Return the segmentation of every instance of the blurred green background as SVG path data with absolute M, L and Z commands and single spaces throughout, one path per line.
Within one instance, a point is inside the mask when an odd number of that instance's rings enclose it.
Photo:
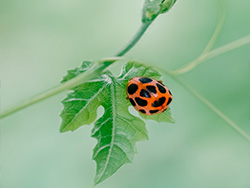
M 80 65 L 83 60 L 98 59 L 111 56 L 123 46 L 133 36 L 140 24 L 143 0 L 136 1 L 132 0 L 123 1 L 111 0 L 107 1 L 73 0 L 46 0 L 42 1 L 34 0 L 0 0 L 0 23 L 1 33 L 0 40 L 1 66 L 0 70 L 1 86 L 1 111 L 57 85 L 67 70 Z M 152 121 L 147 121 L 150 140 L 137 143 L 137 153 L 132 164 L 127 164 L 120 168 L 116 174 L 96 187 L 101 188 L 226 188 L 250 188 L 249 155 L 249 144 L 240 136 L 224 121 L 194 96 L 173 80 L 164 75 L 163 81 L 172 91 L 174 98 L 171 108 L 176 120 L 175 124 L 156 123 Z M 91 159 L 92 149 L 97 141 L 89 136 L 93 126 L 85 126 L 72 133 L 59 134 L 60 119 L 59 114 L 62 109 L 61 101 L 67 92 L 64 92 L 1 120 L 1 188 L 83 188 L 92 187 L 95 171 L 95 162 Z M 140 60 L 167 70 L 174 70 L 198 57 L 206 45 L 216 26 L 219 14 L 219 10 L 217 0 L 179 0 L 169 13 L 159 16 L 145 34 L 142 39 L 126 56 Z M 241 128 L 249 133 L 249 44 L 209 60 L 203 63 L 193 70 L 180 76 L 192 86 Z M 218 47 L 250 34 L 250 0 L 235 1 L 231 0 L 222 1 L 227 13 L 225 23 L 214 48 Z M 117 64 L 113 68 L 117 73 L 122 64 Z

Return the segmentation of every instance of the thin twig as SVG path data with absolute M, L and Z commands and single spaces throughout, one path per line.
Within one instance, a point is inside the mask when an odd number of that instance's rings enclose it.
M 198 92 L 193 88 L 182 80 L 180 78 L 172 77 L 172 78 L 180 84 L 196 97 L 208 107 L 220 117 L 233 129 L 240 135 L 249 142 L 250 142 L 250 136 L 244 131 L 235 123 L 222 112 L 210 102 L 205 98 Z
M 247 141 L 250 142 L 250 136 L 235 123 L 228 117 L 215 106 L 209 101 L 204 97 L 197 91 L 188 84 L 181 79 L 182 78 L 177 77 L 170 72 L 162 69 L 158 69 L 160 70 L 164 73 L 170 77 L 182 86 L 191 93 L 198 99 L 208 107 L 215 113 L 220 117 L 233 129 L 241 136 Z
M 206 59 L 204 59 L 204 58 L 207 53 L 211 50 L 215 43 L 220 33 L 225 20 L 226 14 L 225 8 L 224 7 L 221 2 L 222 1 L 217 1 L 218 3 L 220 15 L 220 17 L 215 29 L 212 36 L 209 41 L 205 48 L 198 58 L 197 58 L 193 61 L 172 72 L 172 73 L 176 75 L 185 73 L 192 70 L 193 69 L 197 66 Z
M 222 46 L 204 54 L 196 59 L 190 63 L 188 63 L 188 66 L 184 69 L 178 69 L 174 71 L 170 72 L 174 75 L 179 75 L 187 72 L 192 70 L 198 65 L 206 60 L 207 60 L 225 53 L 243 46 L 249 44 L 250 42 L 250 35 L 243 37 L 237 40 Z

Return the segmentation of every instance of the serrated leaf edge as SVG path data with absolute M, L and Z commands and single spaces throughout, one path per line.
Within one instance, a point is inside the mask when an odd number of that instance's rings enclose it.
M 72 119 L 65 127 L 60 130 L 60 132 L 64 132 L 68 130 L 66 128 L 73 122 L 77 120 L 75 119 L 79 117 L 79 113 L 80 114 L 85 110 L 86 110 L 90 113 L 89 109 L 88 111 L 88 106 L 90 103 L 91 102 L 96 99 L 99 101 L 99 99 L 97 97 L 102 91 L 106 86 L 108 84 L 104 82 L 104 83 L 100 89 L 96 92 L 96 94 L 91 97 L 86 104 Z M 78 128 L 74 128 L 72 131 L 76 129 Z M 62 117 L 62 114 L 59 115 Z M 67 130 L 64 130 L 65 129 Z

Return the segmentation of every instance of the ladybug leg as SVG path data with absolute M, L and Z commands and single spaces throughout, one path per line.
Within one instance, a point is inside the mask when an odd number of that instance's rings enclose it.
M 127 100 L 129 100 L 129 97 L 126 97 Z
M 161 80 L 157 81 L 162 84 L 162 81 Z

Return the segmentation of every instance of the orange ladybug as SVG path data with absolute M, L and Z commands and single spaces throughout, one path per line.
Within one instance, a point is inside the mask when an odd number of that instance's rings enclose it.
M 127 85 L 127 89 L 126 90 L 127 94 L 127 98 L 136 110 L 143 114 L 150 115 L 158 114 L 164 112 L 168 107 L 172 100 L 172 95 L 169 89 L 163 84 L 162 85 L 162 81 L 158 81 L 154 79 L 146 77 L 135 77 L 131 79 L 130 79 Z

